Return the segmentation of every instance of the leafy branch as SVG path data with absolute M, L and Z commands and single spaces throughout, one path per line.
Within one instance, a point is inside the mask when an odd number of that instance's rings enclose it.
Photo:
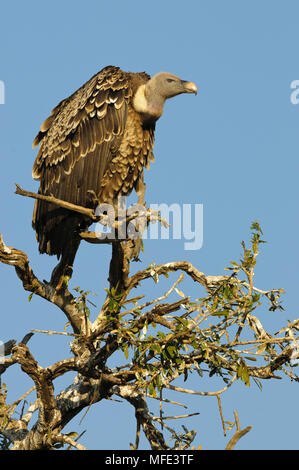
M 136 241 L 128 240 L 112 243 L 112 254 L 106 298 L 95 319 L 91 320 L 89 304 L 95 306 L 88 298 L 92 293 L 76 286 L 74 290 L 78 296 L 73 296 L 66 286 L 56 292 L 46 282 L 39 281 L 33 273 L 26 254 L 6 245 L 0 238 L 0 260 L 4 263 L 14 266 L 25 290 L 36 294 L 59 307 L 66 316 L 73 333 L 33 330 L 40 333 L 62 334 L 65 338 L 72 336 L 70 357 L 44 368 L 40 366 L 25 344 L 12 342 L 11 347 L 1 366 L 0 374 L 18 364 L 33 382 L 37 400 L 35 407 L 28 409 L 24 419 L 14 419 L 6 402 L 6 390 L 3 384 L 0 395 L 0 429 L 2 448 L 55 448 L 67 445 L 79 449 L 83 448 L 77 441 L 78 433 L 63 434 L 63 428 L 84 408 L 116 396 L 128 401 L 134 407 L 137 424 L 136 439 L 131 448 L 138 448 L 141 428 L 153 449 L 185 449 L 191 446 L 197 430 L 188 430 L 184 424 L 182 430 L 169 426 L 162 407 L 174 402 L 161 395 L 170 390 L 191 395 L 216 396 L 224 435 L 236 429 L 226 448 L 231 449 L 251 428 L 247 426 L 242 431 L 235 411 L 235 423 L 225 420 L 220 397 L 239 380 L 248 388 L 253 383 L 261 388 L 263 380 L 285 376 L 294 381 L 299 380 L 295 372 L 299 355 L 298 339 L 299 319 L 289 323 L 277 332 L 266 331 L 261 320 L 264 311 L 282 310 L 281 301 L 282 289 L 263 290 L 254 285 L 254 275 L 260 250 L 264 242 L 259 222 L 254 222 L 251 227 L 249 247 L 245 242 L 241 243 L 242 252 L 240 260 L 231 262 L 227 275 L 207 276 L 186 260 L 158 265 L 154 263 L 130 276 L 130 262 L 136 255 Z M 153 279 L 158 292 L 160 275 L 166 276 L 170 284 L 166 292 L 160 292 L 151 299 L 144 301 L 145 283 L 147 279 Z M 78 373 L 74 382 L 55 396 L 53 381 L 70 370 Z M 224 383 L 221 389 L 207 391 L 202 389 L 203 378 L 216 376 Z M 196 388 L 179 387 L 173 382 L 181 376 L 187 386 L 191 373 L 197 377 Z M 156 417 L 150 412 L 147 401 L 149 397 L 160 401 L 160 416 Z M 198 288 L 196 296 L 187 295 L 186 279 L 192 279 Z M 36 408 L 40 410 L 35 426 L 28 427 Z M 192 415 L 180 415 L 169 417 L 178 421 Z M 120 350 L 123 354 L 117 356 L 117 364 L 109 359 Z M 163 427 L 161 432 L 156 428 L 159 424 Z

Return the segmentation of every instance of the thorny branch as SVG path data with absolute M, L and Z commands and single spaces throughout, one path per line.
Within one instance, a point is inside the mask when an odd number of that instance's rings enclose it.
M 281 377 L 281 372 L 293 380 L 299 380 L 293 371 L 298 354 L 298 319 L 276 333 L 266 332 L 257 314 L 268 301 L 270 311 L 281 309 L 280 301 L 281 289 L 263 290 L 253 286 L 253 276 L 259 246 L 262 242 L 260 226 L 256 222 L 252 227 L 251 247 L 247 248 L 243 242 L 243 258 L 229 268 L 231 273 L 225 276 L 208 276 L 186 261 L 171 262 L 158 265 L 153 264 L 130 275 L 131 260 L 138 258 L 142 240 L 129 239 L 102 241 L 92 232 L 83 232 L 80 238 L 94 244 L 111 243 L 112 250 L 106 299 L 93 320 L 87 303 L 89 293 L 77 288 L 77 297 L 70 292 L 67 284 L 55 289 L 45 281 L 41 282 L 34 274 L 26 254 L 18 249 L 6 246 L 0 234 L 0 261 L 14 267 L 24 289 L 59 307 L 72 329 L 72 333 L 37 330 L 33 331 L 48 334 L 60 334 L 72 338 L 70 357 L 43 368 L 33 356 L 24 340 L 17 344 L 14 340 L 7 341 L 0 367 L 0 374 L 4 374 L 7 368 L 18 365 L 31 380 L 33 386 L 22 398 L 35 391 L 37 397 L 24 413 L 25 401 L 19 420 L 12 417 L 17 404 L 7 405 L 7 391 L 4 385 L 0 388 L 0 433 L 3 437 L 3 448 L 22 449 L 52 449 L 65 445 L 81 450 L 85 448 L 71 435 L 63 433 L 63 428 L 84 409 L 115 395 L 129 402 L 135 410 L 136 424 L 136 439 L 131 448 L 138 449 L 141 429 L 153 450 L 185 449 L 191 446 L 197 432 L 183 428 L 184 432 L 177 431 L 165 424 L 162 407 L 169 403 L 186 406 L 163 397 L 161 392 L 169 390 L 205 397 L 216 396 L 224 432 L 227 432 L 220 396 L 239 379 L 248 387 L 253 380 L 261 387 L 261 380 Z M 147 300 L 142 296 L 130 293 L 151 278 L 157 287 L 160 276 L 168 277 L 178 272 L 179 276 L 170 286 L 167 291 Z M 78 372 L 75 381 L 55 396 L 54 380 L 69 371 Z M 201 391 L 201 380 L 206 374 L 217 375 L 224 384 L 215 391 Z M 180 376 L 187 381 L 191 372 L 198 373 L 198 387 L 194 389 L 180 387 L 172 383 Z M 225 447 L 230 450 L 252 427 L 240 428 L 238 416 L 235 412 L 236 432 Z M 183 282 L 184 276 L 196 284 L 199 298 L 193 299 L 177 287 Z M 146 401 L 149 397 L 160 401 L 160 418 L 153 416 Z M 122 351 L 124 360 L 117 367 L 109 368 L 107 360 L 117 351 Z M 69 210 L 76 210 L 96 221 L 95 214 L 88 209 L 68 206 Z M 17 186 L 17 194 L 37 198 L 47 197 L 27 192 Z M 169 417 L 178 420 L 197 414 L 197 412 Z M 65 208 L 67 202 L 47 198 Z M 31 422 L 36 410 L 38 414 L 35 424 Z M 162 431 L 157 429 L 158 423 L 163 423 Z M 118 224 L 129 222 L 119 219 Z M 167 431 L 171 437 L 166 440 Z M 151 220 L 147 214 L 147 223 Z

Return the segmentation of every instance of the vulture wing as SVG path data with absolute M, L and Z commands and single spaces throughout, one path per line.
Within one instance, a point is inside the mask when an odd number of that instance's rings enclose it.
M 94 191 L 97 195 L 100 188 L 101 180 L 113 158 L 116 154 L 122 139 L 126 125 L 128 110 L 128 102 L 132 95 L 130 76 L 116 67 L 108 66 L 95 75 L 72 95 L 58 104 L 42 125 L 39 132 L 34 141 L 33 146 L 41 145 L 35 161 L 32 174 L 34 179 L 40 179 L 39 193 L 52 196 L 78 205 L 93 207 L 93 202 L 89 191 Z M 60 255 L 63 251 L 65 244 L 71 235 L 70 230 L 74 230 L 80 223 L 80 216 L 69 211 L 37 199 L 33 215 L 33 227 L 36 231 L 40 252 L 44 253 Z

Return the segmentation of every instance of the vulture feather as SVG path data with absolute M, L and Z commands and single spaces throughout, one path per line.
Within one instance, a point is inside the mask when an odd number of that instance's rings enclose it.
M 197 93 L 196 85 L 165 72 L 159 73 L 152 78 L 146 73 L 135 73 L 125 72 L 114 66 L 108 66 L 101 70 L 69 97 L 61 101 L 42 124 L 32 146 L 40 146 L 33 168 L 32 177 L 40 181 L 39 193 L 52 196 L 80 206 L 95 208 L 96 200 L 89 195 L 96 194 L 99 203 L 114 203 L 119 195 L 128 195 L 143 177 L 143 168 L 148 166 L 153 157 L 153 151 L 155 124 L 162 114 L 165 100 L 182 93 Z M 89 225 L 83 216 L 44 201 L 36 200 L 32 221 L 39 245 L 39 252 L 61 257 L 64 265 L 72 265 L 80 242 L 78 232 Z

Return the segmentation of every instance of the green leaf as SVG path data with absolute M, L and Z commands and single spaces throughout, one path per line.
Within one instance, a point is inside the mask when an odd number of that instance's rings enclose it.
M 246 386 L 250 386 L 250 380 L 248 372 L 248 368 L 246 367 L 244 367 L 242 375 L 242 379 L 244 382 Z
M 126 344 L 123 351 L 125 356 L 126 360 L 128 359 L 128 344 Z
M 142 336 L 143 338 L 146 334 L 148 330 L 148 321 L 146 320 L 142 330 Z
M 153 396 L 153 397 L 157 397 L 157 394 L 154 386 L 152 382 L 149 385 L 148 390 L 149 388 L 149 394 Z
M 163 339 L 167 336 L 163 333 L 164 332 L 159 331 L 158 330 L 157 336 L 158 338 Z
M 161 346 L 158 344 L 153 343 L 153 344 L 150 345 L 150 350 L 154 352 L 156 354 L 162 353 L 161 352 Z
M 174 318 L 179 322 L 182 326 L 187 327 L 189 322 L 188 319 L 175 316 Z
M 237 369 L 237 377 L 244 381 L 245 385 L 248 386 L 250 385 L 250 380 L 248 372 L 248 369 L 244 361 L 241 358 L 240 363 Z
M 163 383 L 162 379 L 160 375 L 159 374 L 156 378 L 156 385 L 159 392 L 160 392 L 163 387 Z
M 256 361 L 257 359 L 254 357 L 246 356 L 245 358 L 248 360 L 252 361 Z
M 257 378 L 253 377 L 254 382 L 255 382 L 261 391 L 262 391 L 262 384 Z
M 174 346 L 169 346 L 166 348 L 167 352 L 171 358 L 174 358 L 176 355 L 177 350 L 176 349 Z
M 180 290 L 177 288 L 173 289 L 175 290 L 177 294 L 183 298 L 185 297 L 184 293 Z
M 258 302 L 260 299 L 260 295 L 256 293 L 252 296 L 252 301 L 254 302 Z

